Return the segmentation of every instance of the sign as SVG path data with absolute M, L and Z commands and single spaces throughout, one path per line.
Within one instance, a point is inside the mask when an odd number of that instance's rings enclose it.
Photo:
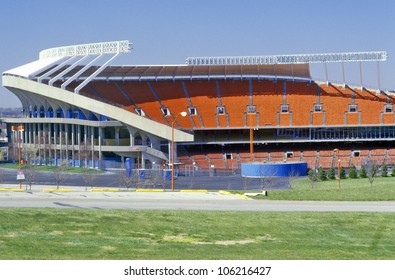
M 19 170 L 17 174 L 17 180 L 25 180 L 25 176 L 22 170 Z
M 127 177 L 130 178 L 132 175 L 132 164 L 133 166 L 131 159 L 132 158 L 126 158 L 125 163 Z

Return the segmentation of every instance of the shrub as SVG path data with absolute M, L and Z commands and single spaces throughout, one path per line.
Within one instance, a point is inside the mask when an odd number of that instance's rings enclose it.
M 366 167 L 363 165 L 360 170 L 360 177 L 363 178 L 367 178 L 367 174 Z
M 387 177 L 388 175 L 388 168 L 386 164 L 384 164 L 381 169 L 381 176 L 383 177 Z
M 340 179 L 346 179 L 346 173 L 344 168 L 342 166 L 340 169 Z
M 321 167 L 320 166 L 318 173 L 318 177 L 320 181 L 324 181 L 327 180 L 327 176 L 325 170 Z
M 335 174 L 335 170 L 333 167 L 329 169 L 328 174 L 328 179 L 333 180 L 335 180 L 336 179 Z
M 354 165 L 353 164 L 350 168 L 349 173 L 349 178 L 354 179 L 358 178 L 358 175 L 356 169 Z

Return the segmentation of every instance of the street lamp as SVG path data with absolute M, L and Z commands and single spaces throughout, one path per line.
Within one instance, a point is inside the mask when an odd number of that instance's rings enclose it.
M 177 117 L 181 115 L 183 117 L 187 116 L 187 114 L 184 110 L 183 112 L 179 112 L 174 119 L 172 123 L 172 141 L 171 154 L 172 152 L 171 159 L 172 161 L 171 166 L 172 164 L 171 171 L 171 190 L 174 191 L 174 156 L 174 125 L 177 119 Z
M 20 189 L 22 189 L 22 178 L 25 176 L 22 176 L 21 171 L 21 159 L 20 142 L 20 137 L 19 133 L 24 131 L 24 127 L 23 125 L 20 125 L 16 126 L 11 126 L 11 130 L 14 132 L 17 132 L 17 136 L 18 150 L 18 174 L 17 178 L 19 178 L 20 184 Z
M 336 154 L 336 156 L 338 160 L 338 189 L 340 192 L 340 179 L 341 181 L 340 174 L 340 159 L 338 153 L 339 155 L 339 149 L 334 149 L 334 151 Z
M 253 130 L 251 116 L 252 118 L 252 113 L 248 113 L 249 117 L 249 121 L 250 137 L 250 161 L 253 162 L 253 148 L 254 150 L 253 145 Z

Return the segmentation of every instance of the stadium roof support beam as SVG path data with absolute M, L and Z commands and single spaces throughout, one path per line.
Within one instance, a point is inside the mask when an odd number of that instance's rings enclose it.
M 119 53 L 118 53 L 113 56 L 106 62 L 101 66 L 91 75 L 84 80 L 80 85 L 75 88 L 74 93 L 79 94 L 79 91 L 84 87 L 97 76 L 119 55 Z
M 87 44 L 68 46 L 53 48 L 44 50 L 39 53 L 39 60 L 43 59 L 60 57 L 84 56 L 97 55 L 108 54 L 127 53 L 131 51 L 131 43 L 127 40 L 122 41 L 118 41 L 106 42 Z
M 284 55 L 253 56 L 236 56 L 214 57 L 191 57 L 186 59 L 186 64 L 193 66 L 214 65 L 248 65 L 279 64 L 297 64 L 339 62 L 350 62 L 373 61 L 385 61 L 387 58 L 387 53 L 384 51 L 372 51 L 370 52 L 354 52 L 336 53 L 314 54 Z
M 113 56 L 91 75 L 84 80 L 75 90 L 74 92 L 78 94 L 81 89 L 98 75 L 121 53 L 126 53 L 131 51 L 131 43 L 127 40 L 122 41 L 118 41 L 97 43 L 77 45 L 54 48 L 41 51 L 39 55 L 39 59 L 42 60 L 50 58 L 77 57 L 83 57 L 49 81 L 49 85 L 52 86 L 54 82 L 69 72 L 77 66 L 85 59 L 89 56 L 99 56 L 87 65 L 62 84 L 62 89 L 66 88 L 67 85 L 76 79 L 96 60 L 104 55 L 108 55 L 113 54 Z

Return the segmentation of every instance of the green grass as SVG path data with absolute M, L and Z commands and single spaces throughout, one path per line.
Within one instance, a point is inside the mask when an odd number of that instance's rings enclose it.
M 269 195 L 266 197 L 260 195 L 258 199 L 284 200 L 298 200 L 345 201 L 395 201 L 395 178 L 391 177 L 376 177 L 371 187 L 368 179 L 347 179 L 341 180 L 341 186 L 339 191 L 337 180 L 330 180 L 316 183 L 315 187 L 311 187 L 307 178 L 293 180 L 292 190 L 268 190 Z
M 183 211 L 135 211 L 113 210 L 63 209 L 14 209 L 2 208 L 0 212 L 0 259 L 108 259 L 263 259 L 395 259 L 395 213 L 288 213 Z

